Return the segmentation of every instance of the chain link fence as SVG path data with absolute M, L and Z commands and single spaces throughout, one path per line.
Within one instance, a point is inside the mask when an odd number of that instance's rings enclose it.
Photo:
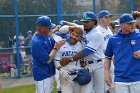
M 55 24 L 58 24 L 58 14 L 58 10 L 61 10 L 61 8 L 59 7 L 63 7 L 62 8 L 62 14 L 59 14 L 60 15 L 61 15 L 63 20 L 69 21 L 71 22 L 74 20 L 80 20 L 81 18 L 82 13 L 86 11 L 92 11 L 96 13 L 98 17 L 98 13 L 102 10 L 106 9 L 107 10 L 112 14 L 114 15 L 111 19 L 113 20 L 118 18 L 120 15 L 121 14 L 127 12 L 127 13 L 131 13 L 131 10 L 140 10 L 140 4 L 139 0 L 62 0 L 62 4 L 62 6 L 61 6 L 59 5 L 57 1 L 61 1 L 61 0 L 18 0 L 18 13 L 19 21 L 18 19 L 19 25 L 19 35 L 21 32 L 25 39 L 27 36 L 27 32 L 31 30 L 33 34 L 36 30 L 36 23 L 35 25 L 36 18 L 42 15 L 48 15 L 52 20 Z M 16 32 L 15 28 L 16 28 L 15 16 L 14 7 L 14 0 L 1 0 L 0 7 L 0 76 L 4 77 L 7 76 L 12 76 L 11 73 L 11 68 L 15 67 L 16 65 L 16 59 L 17 61 L 16 55 L 15 57 L 16 52 L 14 52 L 14 45 L 16 42 L 15 38 Z M 27 61 L 28 64 L 21 62 L 20 66 L 20 73 L 21 75 L 25 74 L 23 70 L 27 70 L 27 74 L 31 74 L 31 61 L 29 55 L 27 55 Z M 19 50 L 25 50 L 29 48 L 31 48 L 27 45 L 22 44 L 24 45 L 24 49 L 23 47 Z M 60 8 L 60 9 L 56 9 L 59 8 Z

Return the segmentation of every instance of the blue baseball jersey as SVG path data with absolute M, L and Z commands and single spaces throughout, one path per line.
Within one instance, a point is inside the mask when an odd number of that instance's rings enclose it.
M 55 42 L 53 38 L 48 35 L 44 36 L 42 36 L 38 34 L 34 34 L 32 40 L 31 44 L 32 56 L 33 60 L 32 58 L 32 64 L 33 64 L 32 68 L 34 79 L 34 80 L 39 81 L 50 77 L 54 75 L 55 73 L 55 69 L 53 61 L 52 63 L 51 61 L 48 65 L 47 61 L 51 58 L 50 57 L 49 55 L 54 46 Z
M 120 29 L 117 34 L 113 36 L 109 39 L 105 53 L 105 56 L 110 59 L 111 59 L 114 54 L 114 60 L 115 64 L 114 62 L 115 71 L 114 69 L 115 75 L 115 80 L 113 81 L 118 82 L 131 82 L 140 81 L 140 58 L 138 59 L 136 59 L 133 55 L 134 52 L 140 50 L 140 43 L 139 45 L 140 39 L 140 32 L 135 30 L 135 31 L 128 35 L 122 33 L 122 29 Z

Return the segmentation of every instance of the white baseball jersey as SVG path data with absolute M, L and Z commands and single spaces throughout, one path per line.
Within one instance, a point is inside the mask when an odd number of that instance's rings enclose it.
M 82 40 L 85 44 L 84 43 L 85 48 L 89 49 L 93 51 L 95 52 L 93 53 L 92 53 L 84 58 L 88 61 L 95 61 L 101 59 L 103 59 L 105 57 L 103 51 L 103 42 L 104 42 L 102 33 L 99 31 L 95 29 L 97 28 L 93 28 L 92 30 L 91 28 L 91 31 L 87 33 L 85 31 L 84 34 L 85 35 Z
M 108 41 L 111 36 L 113 36 L 113 34 L 109 27 L 106 28 L 100 25 L 99 25 L 95 28 L 99 31 L 102 32 L 104 37 L 104 41 L 103 45 L 104 47 L 104 51 L 105 51 Z
M 71 45 L 66 41 L 64 45 L 61 46 L 61 47 L 56 54 L 56 55 L 54 59 L 55 62 L 59 62 L 63 57 L 69 57 L 67 58 L 72 57 L 78 53 L 78 52 L 82 50 L 82 44 L 79 42 L 78 41 L 75 45 Z M 79 69 L 80 67 L 80 62 L 78 61 L 76 62 L 72 62 L 65 66 L 64 68 L 70 71 L 72 71 L 76 69 Z

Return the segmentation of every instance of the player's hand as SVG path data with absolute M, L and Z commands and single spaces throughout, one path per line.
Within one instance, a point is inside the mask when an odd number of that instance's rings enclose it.
M 140 57 L 140 50 L 139 50 L 135 52 L 134 51 L 133 56 L 137 59 L 139 59 Z
M 61 41 L 56 42 L 54 46 L 54 48 L 60 49 L 59 48 L 66 42 L 63 40 L 59 40 Z
M 63 57 L 65 58 L 62 58 L 60 62 L 61 66 L 65 66 L 70 63 L 69 58 Z
M 110 72 L 109 71 L 105 71 L 105 81 L 108 86 L 111 86 L 112 84 L 112 79 L 110 75 Z
M 86 64 L 87 66 L 86 61 L 82 60 L 81 60 L 80 61 L 80 66 L 83 68 L 85 68 Z
M 56 31 L 60 31 L 58 30 L 62 27 L 59 25 L 58 25 L 53 29 L 53 33 L 55 33 Z
M 62 68 L 59 70 L 59 73 L 62 79 L 63 79 L 67 80 L 69 77 L 69 71 L 66 70 Z

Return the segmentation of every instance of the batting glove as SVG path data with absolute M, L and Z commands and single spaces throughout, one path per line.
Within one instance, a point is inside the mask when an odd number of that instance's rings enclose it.
M 59 73 L 62 78 L 63 79 L 67 80 L 69 78 L 69 74 L 70 72 L 62 68 L 59 70 Z

